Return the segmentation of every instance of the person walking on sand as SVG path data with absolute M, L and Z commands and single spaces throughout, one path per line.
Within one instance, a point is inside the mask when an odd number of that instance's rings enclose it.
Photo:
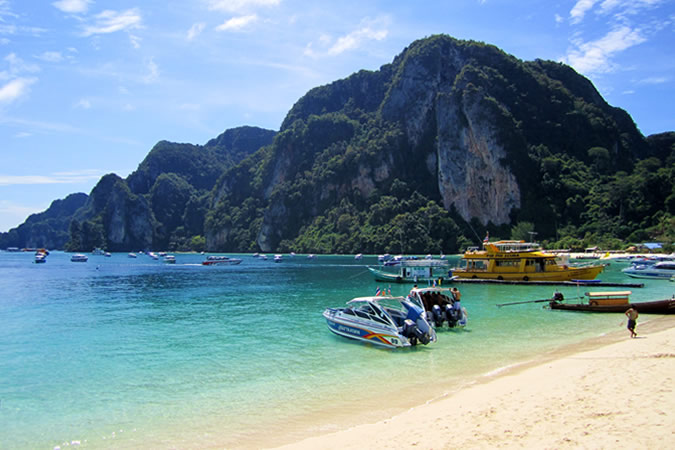
M 625 313 L 625 314 L 628 318 L 627 327 L 631 334 L 631 338 L 637 337 L 637 333 L 635 331 L 636 322 L 639 314 L 638 313 L 637 309 L 631 306 Z

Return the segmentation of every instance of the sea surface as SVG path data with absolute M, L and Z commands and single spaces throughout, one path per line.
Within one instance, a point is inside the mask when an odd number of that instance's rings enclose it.
M 625 323 L 623 315 L 578 313 L 546 310 L 538 303 L 496 307 L 502 303 L 551 298 L 554 287 L 458 284 L 470 322 L 464 330 L 440 330 L 437 343 L 408 349 L 386 350 L 330 334 L 321 313 L 327 307 L 340 307 L 353 297 L 373 295 L 378 287 L 404 296 L 412 286 L 375 283 L 365 266 L 378 264 L 376 255 L 357 260 L 352 256 L 317 255 L 313 260 L 304 255 L 286 255 L 280 264 L 243 254 L 240 266 L 201 266 L 205 255 L 176 253 L 177 265 L 168 265 L 140 253 L 135 260 L 122 253 L 109 257 L 90 255 L 88 263 L 71 263 L 69 253 L 51 252 L 45 264 L 35 264 L 33 254 L 0 252 L 0 449 L 111 448 L 228 448 L 279 445 L 314 434 L 387 417 L 412 405 L 435 399 L 484 375 L 582 340 L 622 329 Z M 620 270 L 628 264 L 614 262 L 598 277 L 604 281 L 646 284 L 644 288 L 631 288 L 633 302 L 672 297 L 675 284 L 665 280 L 636 280 L 623 275 Z M 559 287 L 568 300 L 583 294 L 589 287 Z M 620 288 L 594 288 L 598 290 L 625 290 Z

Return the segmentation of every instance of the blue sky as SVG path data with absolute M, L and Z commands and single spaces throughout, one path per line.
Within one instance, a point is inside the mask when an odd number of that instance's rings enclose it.
M 338 80 L 362 69 L 374 70 L 390 61 L 414 40 L 441 33 L 493 44 L 523 60 L 539 58 L 565 62 L 590 79 L 609 103 L 627 110 L 645 135 L 675 130 L 675 2 L 663 0 L 502 1 L 498 0 L 342 0 L 338 2 L 294 0 L 0 0 L 0 232 L 21 224 L 29 214 L 45 210 L 53 200 L 75 192 L 89 193 L 102 174 L 113 172 L 125 177 L 134 170 L 158 140 L 203 144 L 227 129 L 247 124 L 277 130 L 290 107 L 311 88 Z

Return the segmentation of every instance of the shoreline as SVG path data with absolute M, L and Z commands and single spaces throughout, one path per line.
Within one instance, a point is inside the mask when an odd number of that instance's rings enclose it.
M 271 436 L 256 447 L 287 449 L 412 448 L 493 448 L 537 447 L 542 448 L 635 448 L 666 448 L 675 436 L 675 397 L 672 386 L 675 369 L 675 316 L 648 317 L 638 322 L 638 338 L 630 339 L 626 328 L 551 351 L 534 359 L 495 369 L 422 404 L 412 405 L 400 412 L 382 420 L 346 428 L 335 427 L 328 415 L 315 417 L 306 429 L 315 429 L 314 435 L 298 441 L 298 436 Z M 382 411 L 391 410 L 392 405 L 382 404 Z M 332 430 L 326 430 L 326 421 L 331 422 Z M 622 315 L 617 315 L 617 321 L 624 319 Z

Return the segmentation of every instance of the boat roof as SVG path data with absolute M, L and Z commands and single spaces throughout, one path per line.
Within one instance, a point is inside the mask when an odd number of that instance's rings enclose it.
M 403 301 L 404 297 L 399 296 L 393 297 L 395 296 L 370 296 L 366 297 L 361 297 L 355 298 L 347 302 L 347 304 L 361 302 L 377 302 L 383 300 L 394 300 Z
M 585 294 L 589 297 L 613 296 L 628 296 L 632 294 L 632 291 L 607 291 L 603 292 L 588 292 Z
M 425 287 L 421 288 L 415 288 L 411 289 L 411 292 L 421 292 L 440 291 L 450 291 L 451 289 L 452 288 L 438 287 Z

